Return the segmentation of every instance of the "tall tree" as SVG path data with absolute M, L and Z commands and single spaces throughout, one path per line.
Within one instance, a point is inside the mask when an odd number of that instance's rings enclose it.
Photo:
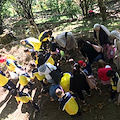
M 81 8 L 82 12 L 84 16 L 86 15 L 87 16 L 88 15 L 88 11 L 90 4 L 91 6 L 92 0 L 79 0 L 79 5 Z
M 84 15 L 85 15 L 84 4 L 82 0 L 80 0 L 80 2 L 79 6 L 81 7 L 82 13 Z
M 100 9 L 100 13 L 102 17 L 102 20 L 105 21 L 107 16 L 106 13 L 106 7 L 104 1 L 105 0 L 98 0 L 98 5 Z
M 29 26 L 33 35 L 33 36 L 37 36 L 37 38 L 40 33 L 36 24 L 34 20 L 34 18 L 32 10 L 32 4 L 33 0 L 10 0 L 12 4 L 15 8 L 16 12 L 27 20 L 29 24 Z
M 0 0 L 0 36 L 3 32 L 3 23 L 2 25 L 3 21 L 2 13 L 3 11 L 3 6 L 7 0 Z
M 3 30 L 2 23 L 1 12 L 0 13 L 0 36 L 3 32 Z

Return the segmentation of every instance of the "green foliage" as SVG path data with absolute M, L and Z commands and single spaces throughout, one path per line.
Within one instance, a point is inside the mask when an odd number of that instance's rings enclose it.
M 10 5 L 8 1 L 6 0 L 0 0 L 0 14 L 2 19 L 4 16 L 9 16 L 10 12 L 8 10 L 9 5 Z
M 73 18 L 74 16 L 77 17 L 77 14 L 81 12 L 80 11 L 78 5 L 72 0 L 46 0 L 42 2 L 41 0 L 40 3 L 39 3 L 41 7 L 41 10 L 44 12 L 46 12 L 46 10 L 50 10 L 52 15 L 57 15 L 59 20 L 61 15 L 65 15 L 69 17 L 69 18 Z M 56 17 L 53 17 L 54 20 Z
M 25 13 L 26 14 L 23 8 L 23 7 L 20 2 L 22 1 L 20 0 L 9 0 L 11 3 L 11 7 L 12 5 L 15 11 L 16 11 L 19 16 L 25 17 Z M 30 0 L 24 0 L 24 2 L 23 2 L 26 8 L 26 12 L 27 10 L 30 6 L 29 5 L 29 1 L 32 1 Z M 28 6 L 29 6 L 29 7 L 28 8 Z
M 80 12 L 78 7 L 75 3 L 74 1 L 70 0 L 65 0 L 65 5 L 64 12 L 66 12 L 70 18 L 73 18 L 74 16 L 77 17 L 77 14 Z

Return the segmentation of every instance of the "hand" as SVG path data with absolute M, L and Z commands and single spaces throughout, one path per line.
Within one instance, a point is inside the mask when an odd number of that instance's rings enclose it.
M 87 63 L 87 61 L 89 60 L 85 59 L 85 63 Z
M 74 60 L 72 58 L 67 61 L 71 62 L 74 62 Z
M 94 41 L 97 42 L 97 39 L 95 37 Z
M 119 57 L 117 55 L 113 58 L 117 59 Z

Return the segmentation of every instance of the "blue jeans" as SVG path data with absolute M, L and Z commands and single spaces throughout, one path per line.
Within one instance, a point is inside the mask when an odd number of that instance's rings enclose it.
M 104 54 L 101 52 L 92 62 L 88 62 L 87 65 L 87 66 L 91 72 L 92 73 L 91 65 L 95 62 L 101 59 L 105 60 L 104 59 Z
M 105 54 L 101 53 L 89 64 L 92 64 L 97 61 L 101 59 L 105 60 L 104 59 L 104 55 Z

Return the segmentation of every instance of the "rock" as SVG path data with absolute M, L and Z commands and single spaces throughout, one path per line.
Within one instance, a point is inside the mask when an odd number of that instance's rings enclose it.
M 3 47 L 2 43 L 1 45 L 0 43 L 0 49 L 4 48 Z
M 16 36 L 15 38 L 12 33 L 2 33 L 4 34 L 0 35 L 0 44 L 7 44 L 15 40 L 16 40 Z

